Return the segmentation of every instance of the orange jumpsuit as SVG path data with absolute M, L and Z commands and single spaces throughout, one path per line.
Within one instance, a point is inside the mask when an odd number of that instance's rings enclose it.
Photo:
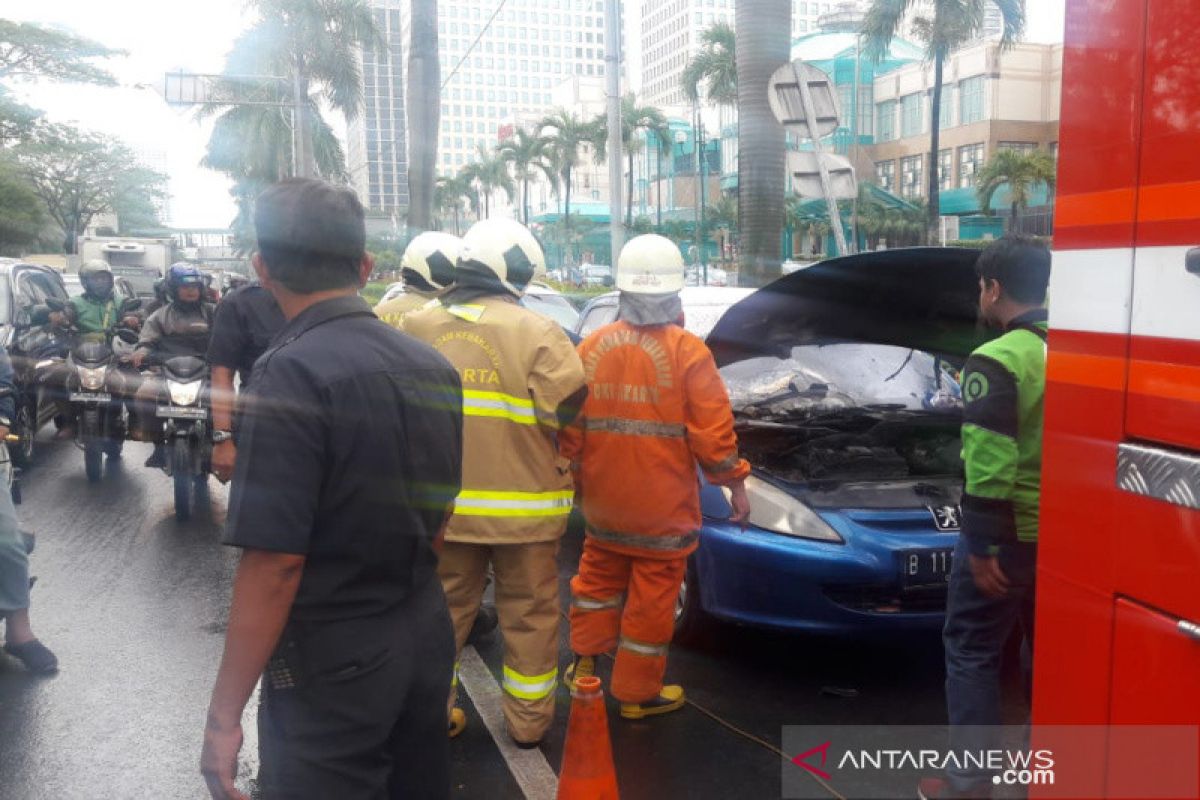
M 586 520 L 586 538 L 578 575 L 572 581 L 571 644 L 579 655 L 597 655 L 617 648 L 611 691 L 620 702 L 639 703 L 655 698 L 661 690 L 676 601 L 689 554 L 696 548 L 701 520 L 697 463 L 711 482 L 725 485 L 745 478 L 751 467 L 739 457 L 730 401 L 711 354 L 701 340 L 676 325 L 636 327 L 620 320 L 595 332 L 579 346 L 589 391 L 581 416 L 559 436 L 561 453 L 572 460 Z

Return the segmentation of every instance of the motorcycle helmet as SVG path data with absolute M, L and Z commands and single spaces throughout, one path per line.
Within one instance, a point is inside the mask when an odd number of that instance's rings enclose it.
M 114 284 L 114 274 L 109 264 L 102 259 L 90 259 L 81 266 L 79 272 L 80 282 L 86 294 L 101 300 L 107 300 L 112 296 Z
M 648 234 L 635 237 L 625 245 L 619 256 L 616 286 L 619 291 L 632 294 L 665 294 L 682 291 L 685 281 L 685 264 L 679 248 L 674 242 L 660 235 Z
M 421 291 L 441 291 L 454 282 L 454 271 L 462 246 L 462 240 L 456 236 L 439 232 L 425 232 L 414 238 L 409 244 L 404 253 L 401 264 L 402 273 L 406 287 L 410 285 Z
M 529 284 L 546 273 L 545 258 L 541 245 L 527 227 L 511 219 L 487 219 L 473 225 L 463 238 L 462 248 L 455 272 L 456 284 L 465 288 L 493 289 L 498 293 L 508 293 L 518 298 L 522 297 Z
M 194 286 L 200 289 L 202 299 L 206 288 L 206 283 L 202 272 L 194 266 L 185 262 L 177 262 L 168 269 L 166 280 L 167 291 L 172 301 L 179 301 L 178 293 L 180 289 L 189 286 Z

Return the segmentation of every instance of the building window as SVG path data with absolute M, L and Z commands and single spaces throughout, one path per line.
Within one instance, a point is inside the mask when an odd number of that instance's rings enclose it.
M 917 136 L 924 132 L 923 120 L 922 93 L 915 93 L 901 97 L 901 137 Z
M 953 188 L 953 153 L 952 149 L 939 150 L 938 160 L 939 178 L 939 186 L 941 190 L 948 190 Z
M 1029 155 L 1037 149 L 1037 144 L 1033 142 L 1001 141 L 998 144 L 998 150 L 1008 150 L 1016 152 L 1022 155 Z
M 896 139 L 896 101 L 887 101 L 878 104 L 877 109 L 877 114 L 878 122 L 877 126 L 878 134 L 877 139 L 881 142 L 892 141 Z
M 946 85 L 943 88 L 939 110 L 939 130 L 943 130 L 952 127 L 954 124 L 953 119 L 954 99 L 953 85 Z
M 876 181 L 881 188 L 889 192 L 895 192 L 895 161 L 889 160 L 890 161 L 876 162 L 875 167 Z
M 1050 143 L 1048 147 L 1049 153 L 1056 162 L 1058 158 L 1059 142 L 1055 141 Z
M 923 196 L 923 156 L 916 155 L 900 159 L 901 182 L 900 187 L 902 197 L 911 199 Z
M 959 188 L 972 188 L 976 185 L 978 172 L 984 166 L 984 154 L 985 148 L 983 143 L 977 143 L 959 148 Z
M 978 76 L 960 81 L 960 122 L 964 125 L 984 120 L 984 76 Z

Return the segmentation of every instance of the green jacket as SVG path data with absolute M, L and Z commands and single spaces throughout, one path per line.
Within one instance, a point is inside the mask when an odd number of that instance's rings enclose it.
M 108 301 L 98 301 L 85 294 L 71 298 L 71 303 L 74 308 L 74 323 L 82 335 L 101 333 L 106 331 L 120 320 L 120 310 L 124 299 L 115 289 Z
M 963 457 L 966 473 L 962 531 L 972 555 L 994 555 L 1001 544 L 1037 541 L 1040 494 L 1046 355 L 1047 313 L 1042 309 L 1014 319 L 1005 335 L 978 348 L 966 363 L 962 388 L 964 400 Z

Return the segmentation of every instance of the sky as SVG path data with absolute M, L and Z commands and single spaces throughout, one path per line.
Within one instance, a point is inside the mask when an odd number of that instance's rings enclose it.
M 39 83 L 14 86 L 26 102 L 45 111 L 51 121 L 68 122 L 117 137 L 134 147 L 163 153 L 171 180 L 171 226 L 223 228 L 234 218 L 234 207 L 228 193 L 230 182 L 219 174 L 200 167 L 210 129 L 194 121 L 189 110 L 169 107 L 159 93 L 167 71 L 218 73 L 235 36 L 249 24 L 242 0 L 0 0 L 0 17 L 62 27 L 128 53 L 106 63 L 122 85 L 116 88 Z M 1033 42 L 1059 42 L 1063 35 L 1064 0 L 1030 0 L 1027 40 Z M 641 1 L 625 4 L 630 19 L 637 19 Z M 636 59 L 637 45 L 629 47 L 627 58 Z

